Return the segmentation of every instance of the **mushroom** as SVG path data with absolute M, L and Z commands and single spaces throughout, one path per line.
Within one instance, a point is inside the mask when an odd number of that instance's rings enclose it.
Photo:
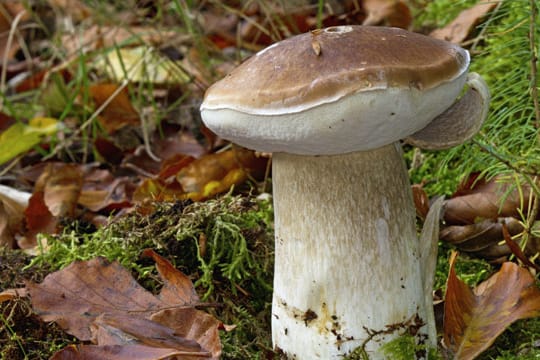
M 489 103 L 489 91 L 480 76 L 468 73 L 470 59 L 467 51 L 453 44 L 396 28 L 361 26 L 335 26 L 306 33 L 276 43 L 257 53 L 207 90 L 201 108 L 201 115 L 206 126 L 223 138 L 252 149 L 273 153 L 273 197 L 275 212 L 275 265 L 272 313 L 272 339 L 275 347 L 293 359 L 339 359 L 359 346 L 372 358 L 384 357 L 377 350 L 384 343 L 404 333 L 412 334 L 418 344 L 437 345 L 431 295 L 436 247 L 436 231 L 430 230 L 429 243 L 422 243 L 416 233 L 414 208 L 407 171 L 402 155 L 400 140 L 431 149 L 451 147 L 468 139 L 476 133 L 486 116 Z M 465 86 L 469 89 L 460 96 Z

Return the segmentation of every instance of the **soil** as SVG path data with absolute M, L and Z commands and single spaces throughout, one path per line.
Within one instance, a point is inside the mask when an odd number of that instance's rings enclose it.
M 19 298 L 0 303 L 0 360 L 48 359 L 61 348 L 77 340 L 65 332 L 54 323 L 46 323 L 41 321 L 38 315 L 33 312 L 28 299 Z M 29 280 L 36 282 L 41 282 L 49 271 L 46 266 L 40 267 L 24 268 L 30 263 L 30 257 L 19 251 L 15 251 L 0 247 L 0 291 L 7 289 L 24 287 L 24 282 Z

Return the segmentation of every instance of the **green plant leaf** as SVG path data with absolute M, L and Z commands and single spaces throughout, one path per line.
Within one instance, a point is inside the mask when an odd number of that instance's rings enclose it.
M 57 130 L 59 126 L 59 122 L 56 119 L 43 117 L 36 117 L 29 121 L 28 125 L 19 122 L 11 126 L 0 134 L 0 165 L 19 155 L 31 149 L 35 146 L 39 144 L 44 136 L 54 134 Z

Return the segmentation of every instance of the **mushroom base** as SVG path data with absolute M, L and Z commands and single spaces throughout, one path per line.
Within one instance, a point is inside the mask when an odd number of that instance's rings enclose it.
M 435 338 L 434 325 L 428 312 L 433 311 L 425 299 L 420 248 L 415 226 L 415 214 L 408 176 L 399 144 L 395 143 L 376 150 L 335 156 L 306 156 L 277 153 L 273 155 L 273 172 L 276 238 L 274 292 L 272 314 L 272 333 L 274 346 L 292 359 L 339 359 L 362 346 L 371 360 L 385 357 L 376 350 L 383 344 L 405 333 L 415 334 L 418 343 L 434 344 Z

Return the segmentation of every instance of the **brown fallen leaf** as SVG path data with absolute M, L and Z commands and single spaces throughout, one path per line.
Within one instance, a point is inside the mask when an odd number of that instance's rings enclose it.
M 83 206 L 92 211 L 99 211 L 105 209 L 109 210 L 125 208 L 131 206 L 131 194 L 135 187 L 134 180 L 126 176 L 115 176 L 108 170 L 93 167 L 85 170 L 83 186 L 80 195 L 78 199 L 78 203 Z
M 100 360 L 104 359 L 111 360 L 174 360 L 187 360 L 185 353 L 179 350 L 162 348 L 157 348 L 144 345 L 135 344 L 131 345 L 107 345 L 103 346 L 91 345 L 71 345 L 66 347 L 52 356 L 50 360 Z
M 524 229 L 523 224 L 513 217 L 506 217 L 494 220 L 490 219 L 485 219 L 474 224 L 464 225 L 452 225 L 442 228 L 439 235 L 440 240 L 447 242 L 455 246 L 461 251 L 472 253 L 480 251 L 504 241 L 503 230 L 503 226 L 506 226 L 511 236 L 521 233 Z
M 413 184 L 411 187 L 414 202 L 417 216 L 421 218 L 421 219 L 425 219 L 429 211 L 430 207 L 429 197 L 423 188 L 422 184 Z
M 130 346 L 134 344 L 180 352 L 187 356 L 217 359 L 221 351 L 218 330 L 222 325 L 216 318 L 194 307 L 202 306 L 190 280 L 167 261 L 151 250 L 147 250 L 144 254 L 156 260 L 158 270 L 164 282 L 161 292 L 155 296 L 143 288 L 134 280 L 129 272 L 116 262 L 110 262 L 102 258 L 98 258 L 88 261 L 75 262 L 63 269 L 47 276 L 41 284 L 29 282 L 25 285 L 29 292 L 34 310 L 45 321 L 54 321 L 66 331 L 82 341 L 91 341 L 99 345 L 109 346 L 113 345 Z M 65 351 L 70 353 L 87 351 L 82 345 Z M 171 323 L 166 319 L 183 319 L 183 321 Z M 115 351 L 123 351 L 122 347 L 114 347 Z M 165 319 L 159 314 L 166 310 Z M 117 359 L 128 359 L 128 357 L 120 357 Z M 96 351 L 94 347 L 87 350 Z M 86 358 L 82 355 L 76 359 Z
M 22 249 L 31 249 L 36 247 L 37 243 L 37 236 L 39 233 L 52 234 L 57 231 L 58 219 L 52 215 L 45 202 L 44 198 L 44 194 L 41 190 L 40 192 L 34 192 L 30 198 L 29 203 L 24 212 L 25 216 L 25 221 L 27 230 L 24 235 L 17 240 L 18 246 Z
M 490 180 L 478 179 L 478 174 L 472 174 L 469 178 L 465 180 L 453 197 L 444 202 L 446 210 L 444 216 L 445 222 L 450 225 L 458 225 L 473 224 L 483 219 L 496 219 L 500 217 L 514 217 L 519 218 L 520 214 L 520 208 L 524 213 L 523 204 L 528 204 L 531 191 L 529 185 L 525 184 L 520 184 L 521 189 L 518 190 L 515 183 L 510 183 L 496 176 Z
M 48 0 L 49 5 L 58 13 L 66 17 L 70 17 L 72 22 L 79 22 L 87 18 L 91 15 L 91 11 L 89 7 L 79 0 Z
M 201 347 L 196 341 L 185 338 L 176 334 L 175 330 L 167 326 L 149 319 L 141 317 L 136 314 L 112 313 L 105 313 L 98 315 L 92 324 L 92 329 L 93 337 L 92 342 L 101 345 L 118 345 L 127 344 L 126 336 L 133 339 L 142 344 L 157 348 L 174 349 L 182 351 L 188 355 L 198 354 L 208 357 L 211 355 L 207 352 L 203 351 Z
M 12 249 L 15 242 L 15 235 L 20 232 L 23 224 L 24 216 L 24 211 L 28 204 L 29 194 L 0 184 L 0 247 L 5 246 Z
M 73 217 L 74 215 L 78 199 L 80 194 L 83 181 L 83 176 L 80 166 L 73 164 L 49 163 L 35 184 L 35 192 L 42 192 L 44 202 L 52 215 L 56 217 Z
M 134 203 L 142 204 L 148 201 L 174 201 L 187 199 L 186 193 L 183 190 L 179 184 L 175 183 L 171 184 L 167 184 L 159 179 L 145 179 L 137 188 L 134 192 L 132 199 Z M 175 184 L 177 186 L 171 186 Z
M 193 200 L 198 201 L 229 190 L 233 185 L 243 183 L 249 176 L 258 177 L 263 174 L 268 159 L 257 157 L 253 151 L 238 147 L 234 147 L 230 150 L 206 155 L 182 168 L 175 177 L 186 193 L 188 193 L 187 197 Z
M 26 288 L 21 288 L 17 289 L 7 289 L 1 292 L 0 293 L 0 303 L 17 298 L 22 297 L 27 297 L 28 295 Z
M 112 48 L 124 44 L 128 44 L 132 46 L 139 44 L 153 44 L 157 46 L 175 41 L 180 41 L 189 39 L 190 35 L 180 35 L 175 31 L 166 31 L 162 28 L 149 26 L 109 26 L 101 24 L 96 24 L 85 29 L 84 34 L 65 32 L 61 39 L 63 47 L 67 53 L 73 56 L 81 52 L 90 52 L 105 48 Z
M 133 201 L 141 203 L 148 199 L 162 201 L 182 200 L 189 199 L 195 201 L 200 201 L 230 190 L 232 186 L 241 184 L 251 177 L 260 179 L 264 174 L 268 162 L 267 158 L 259 157 L 253 151 L 237 147 L 233 147 L 232 149 L 217 153 L 208 154 L 196 159 L 190 156 L 177 154 L 162 163 L 162 168 L 157 178 L 153 179 L 145 179 L 136 190 L 133 195 Z
M 443 28 L 434 30 L 430 35 L 435 38 L 451 42 L 456 44 L 460 44 L 466 39 L 483 17 L 498 5 L 499 1 L 489 0 L 481 0 L 474 6 L 461 12 L 455 19 Z
M 176 305 L 180 303 L 187 305 L 198 304 L 200 300 L 189 277 L 179 271 L 168 261 L 159 255 L 154 251 L 150 249 L 147 249 L 143 251 L 141 256 L 153 259 L 156 264 L 156 267 L 161 278 L 164 280 L 164 284 L 158 296 L 163 302 L 168 303 L 172 306 Z
M 20 48 L 20 41 L 22 40 L 21 33 L 21 21 L 28 20 L 30 16 L 26 10 L 22 1 L 5 1 L 0 4 L 0 34 L 3 34 L 0 37 L 0 59 L 6 58 L 11 61 L 15 54 Z M 7 34 L 9 34 L 14 23 L 16 18 L 19 25 L 15 27 L 15 32 L 19 35 L 12 38 L 12 42 L 8 45 L 8 38 Z
M 140 125 L 139 115 L 132 104 L 126 87 L 121 89 L 117 84 L 103 83 L 89 86 L 89 92 L 95 103 L 96 109 L 102 106 L 104 107 L 98 118 L 104 129 L 109 133 L 113 133 L 128 125 L 132 125 L 136 126 Z
M 536 271 L 540 271 L 540 267 L 531 261 L 526 255 L 520 247 L 519 244 L 512 240 L 512 238 L 508 228 L 504 223 L 502 229 L 505 243 L 509 247 L 511 251 L 516 257 L 516 258 L 520 260 L 524 266 L 530 267 L 531 269 L 535 269 Z
M 534 277 L 525 269 L 511 262 L 505 262 L 497 273 L 472 290 L 463 282 L 457 278 L 454 265 L 458 253 L 453 253 L 450 259 L 450 270 L 447 282 L 447 289 L 445 297 L 444 330 L 444 345 L 453 355 L 455 359 L 464 360 L 473 359 L 488 348 L 505 329 L 516 320 L 540 316 L 540 289 L 535 283 Z
M 367 14 L 367 16 L 362 25 L 382 25 L 398 27 L 405 29 L 408 29 L 412 22 L 412 16 L 409 8 L 405 2 L 400 0 L 363 0 L 362 5 Z

